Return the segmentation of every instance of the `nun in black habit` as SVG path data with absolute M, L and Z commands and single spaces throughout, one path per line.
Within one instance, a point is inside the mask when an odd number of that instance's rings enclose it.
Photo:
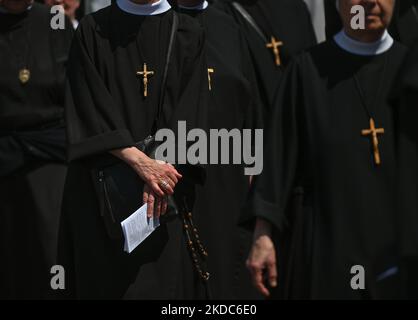
M 302 0 L 217 0 L 213 4 L 221 10 L 232 16 L 241 29 L 246 38 L 260 89 L 260 96 L 265 107 L 264 114 L 267 119 L 269 118 L 275 95 L 285 67 L 289 64 L 291 58 L 304 50 L 316 44 L 316 38 L 307 6 Z
M 208 252 L 207 266 L 210 273 L 210 280 L 211 298 L 216 299 L 253 299 L 261 297 L 252 286 L 249 274 L 245 267 L 246 254 L 251 244 L 251 234 L 238 226 L 238 220 L 241 208 L 249 188 L 250 177 L 244 173 L 245 165 L 242 160 L 239 164 L 221 164 L 221 157 L 216 157 L 216 163 L 207 164 L 207 179 L 205 185 L 198 188 L 195 207 L 195 217 L 202 241 Z M 205 47 L 209 78 L 208 88 L 209 92 L 209 128 L 215 130 L 239 130 L 241 134 L 244 128 L 252 130 L 252 145 L 255 138 L 254 131 L 263 127 L 262 113 L 263 109 L 258 86 L 250 55 L 243 33 L 232 18 L 207 2 L 202 0 L 177 0 L 179 10 L 191 16 L 199 22 L 205 30 L 206 38 Z M 230 143 L 228 151 L 237 145 Z
M 67 19 L 65 28 L 55 30 L 50 27 L 51 16 L 48 7 L 29 0 L 1 0 L 0 6 L 0 206 L 0 299 L 43 299 L 50 296 L 50 270 L 56 263 L 56 255 L 60 209 L 66 171 L 65 158 L 65 132 L 63 116 L 64 111 L 65 67 L 73 32 L 70 22 Z
M 397 125 L 398 110 L 390 105 L 389 98 L 407 53 L 407 48 L 394 40 L 387 31 L 394 7 L 394 0 L 367 1 L 355 0 L 338 0 L 345 28 L 332 39 L 309 50 L 297 58 L 289 68 L 279 92 L 273 121 L 268 133 L 264 171 L 255 181 L 243 219 L 247 223 L 256 220 L 255 239 L 249 258 L 249 266 L 258 289 L 266 295 L 291 299 L 379 299 L 402 298 L 402 267 L 398 222 L 403 213 L 398 211 L 398 162 L 399 150 L 397 140 L 399 129 Z M 354 5 L 364 5 L 367 13 L 366 30 L 352 30 L 350 9 Z M 300 211 L 291 210 L 291 196 L 295 186 L 301 186 L 305 197 Z M 409 199 L 404 205 L 413 207 L 415 199 Z M 410 233 L 408 241 L 415 239 L 416 234 Z
M 405 267 L 403 275 L 403 280 L 405 284 L 405 298 L 412 299 L 418 299 L 418 278 L 417 274 L 418 266 L 418 234 L 417 230 L 418 222 L 418 127 L 416 124 L 418 117 L 418 41 L 411 50 L 404 64 L 403 70 L 400 76 L 397 89 L 394 94 L 393 107 L 398 110 L 398 123 L 399 133 L 398 137 L 399 149 L 398 159 L 399 163 L 399 176 L 398 180 L 399 186 L 399 205 L 398 209 L 399 215 L 399 226 L 400 248 L 401 254 Z
M 70 164 L 65 187 L 61 229 L 60 253 L 61 263 L 67 270 L 68 289 L 63 293 L 68 298 L 111 298 L 172 299 L 191 298 L 187 280 L 193 277 L 187 264 L 192 262 L 181 260 L 181 250 L 185 249 L 181 220 L 177 219 L 162 225 L 131 254 L 125 253 L 123 239 L 110 238 L 100 213 L 100 203 L 97 198 L 91 173 L 109 153 L 128 164 L 145 184 L 144 193 L 138 195 L 148 206 L 148 217 L 159 216 L 167 210 L 167 199 L 182 177 L 172 165 L 153 160 L 134 147 L 135 143 L 144 139 L 153 132 L 158 118 L 158 129 L 167 128 L 177 132 L 178 120 L 187 121 L 187 129 L 206 127 L 207 115 L 205 94 L 207 90 L 207 72 L 203 54 L 203 34 L 200 26 L 192 18 L 179 14 L 175 14 L 166 0 L 139 2 L 127 0 L 118 0 L 110 6 L 85 17 L 77 30 L 70 55 L 69 70 L 69 90 L 66 117 L 68 131 Z M 167 61 L 170 56 L 165 87 L 162 80 Z M 175 36 L 171 56 L 168 51 L 172 32 Z M 151 264 L 156 261 L 160 261 L 157 269 Z M 160 115 L 158 104 L 163 101 Z

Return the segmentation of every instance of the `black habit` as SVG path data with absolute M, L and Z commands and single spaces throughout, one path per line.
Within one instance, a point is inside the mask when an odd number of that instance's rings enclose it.
M 244 165 L 225 165 L 220 163 L 220 156 L 217 164 L 211 164 L 207 166 L 207 180 L 204 186 L 198 189 L 194 213 L 196 218 L 196 223 L 201 234 L 201 238 L 208 251 L 208 269 L 211 275 L 210 280 L 211 295 L 213 299 L 254 299 L 259 297 L 252 285 L 249 274 L 245 266 L 245 261 L 250 248 L 252 236 L 248 231 L 238 227 L 239 215 L 249 189 L 249 176 L 244 176 Z M 181 11 L 195 17 L 204 27 L 206 34 L 206 54 L 207 66 L 214 71 L 211 75 L 211 89 L 209 93 L 209 129 L 240 129 L 252 129 L 262 128 L 262 113 L 263 107 L 260 100 L 255 75 L 246 43 L 241 31 L 232 18 L 210 5 L 207 9 L 199 10 L 181 9 Z
M 418 0 L 397 0 L 394 19 L 391 26 L 392 32 L 395 38 L 402 43 L 408 46 L 412 46 L 416 42 L 418 41 Z
M 406 269 L 403 276 L 406 286 L 405 297 L 411 299 L 418 299 L 418 278 L 417 274 L 418 264 L 418 234 L 416 226 L 418 225 L 418 127 L 415 122 L 418 118 L 418 42 L 409 54 L 404 64 L 403 70 L 400 76 L 399 87 L 394 97 L 394 108 L 398 108 L 399 148 L 399 176 L 398 180 L 399 186 L 399 223 L 400 245 L 401 255 L 404 261 Z
M 35 3 L 31 9 L 21 14 L 15 15 L 0 12 L 0 211 L 0 298 L 9 299 L 42 299 L 48 297 L 51 291 L 50 282 L 52 266 L 56 264 L 56 252 L 60 209 L 66 169 L 65 163 L 65 132 L 63 121 L 65 82 L 65 66 L 72 37 L 72 25 L 66 20 L 66 28 L 55 30 L 50 27 L 51 15 L 46 6 Z M 28 78 L 22 77 L 24 68 L 30 72 Z
M 263 100 L 263 105 L 267 107 L 265 111 L 265 117 L 269 118 L 273 101 L 283 73 L 283 68 L 290 62 L 291 58 L 305 49 L 310 47 L 316 44 L 316 39 L 308 9 L 305 3 L 301 0 L 241 0 L 237 1 L 249 14 L 257 26 L 260 32 L 253 27 L 232 4 L 232 0 L 219 0 L 215 2 L 215 6 L 232 16 L 241 28 L 247 40 L 253 64 L 256 71 L 257 80 L 260 87 L 261 97 Z M 283 42 L 279 49 L 282 66 L 276 66 L 275 56 L 272 49 L 266 47 L 272 36 L 278 41 Z
M 64 193 L 63 216 L 61 230 L 61 261 L 66 267 L 69 280 L 68 297 L 79 298 L 175 299 L 194 298 L 187 285 L 193 282 L 193 272 L 190 259 L 183 261 L 180 254 L 185 248 L 181 221 L 177 219 L 166 225 L 162 225 L 133 252 L 129 255 L 123 251 L 123 241 L 112 240 L 107 234 L 99 212 L 99 205 L 96 199 L 90 169 L 98 165 L 96 160 L 111 150 L 131 146 L 149 135 L 156 116 L 158 100 L 161 96 L 161 78 L 165 64 L 173 18 L 173 10 L 159 14 L 147 16 L 128 13 L 119 8 L 117 3 L 84 18 L 77 30 L 70 55 L 69 70 L 70 94 L 66 109 L 68 129 L 70 165 Z M 170 128 L 177 132 L 177 120 L 187 121 L 187 128 L 207 127 L 207 100 L 204 95 L 207 91 L 207 74 L 203 51 L 203 33 L 198 23 L 188 16 L 180 15 L 167 81 L 166 96 L 162 114 L 163 127 Z M 149 79 L 147 98 L 143 96 L 143 79 L 135 74 L 143 68 L 144 62 L 155 75 Z
M 255 182 L 243 221 L 250 221 L 256 217 L 265 218 L 273 224 L 278 252 L 279 287 L 276 293 L 281 298 L 343 299 L 382 298 L 399 297 L 399 260 L 397 219 L 397 181 L 396 112 L 387 101 L 406 53 L 406 48 L 395 42 L 391 49 L 377 56 L 362 56 L 349 53 L 338 46 L 333 39 L 310 50 L 296 59 L 287 72 L 277 99 L 271 127 L 267 135 L 264 170 Z M 370 111 L 375 119 L 377 127 L 386 129 L 384 135 L 379 135 L 379 147 L 382 164 L 375 164 L 370 137 L 362 136 L 362 130 L 369 127 L 369 116 L 364 107 L 354 77 L 356 77 L 367 105 L 376 105 Z M 351 286 L 351 268 L 357 264 L 365 268 L 366 290 L 353 290 Z M 296 191 L 303 194 L 303 201 L 295 202 L 291 199 L 301 199 L 293 196 L 296 186 L 302 186 Z

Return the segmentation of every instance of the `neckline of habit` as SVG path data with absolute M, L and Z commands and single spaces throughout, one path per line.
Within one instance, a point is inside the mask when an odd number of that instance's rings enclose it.
M 207 1 L 206 0 L 201 3 L 201 4 L 194 6 L 188 6 L 178 5 L 179 8 L 187 10 L 197 10 L 201 11 L 205 10 L 208 6 L 209 5 Z
M 150 4 L 140 5 L 142 4 L 137 4 L 129 0 L 116 0 L 117 5 L 121 10 L 131 14 L 145 16 L 162 14 L 170 10 L 171 7 L 167 0 L 160 0 L 157 2 Z
M 343 30 L 334 36 L 334 40 L 340 48 L 350 53 L 355 55 L 366 56 L 374 56 L 382 54 L 390 50 L 394 43 L 394 40 L 386 29 L 384 33 L 381 38 L 377 42 L 367 43 L 358 41 L 351 38 Z
M 5 14 L 11 14 L 13 13 L 11 13 L 5 9 L 1 7 L 0 8 L 0 13 Z M 32 9 L 33 5 L 33 4 L 29 6 L 24 12 L 16 14 L 13 14 L 14 15 L 18 16 L 19 15 L 24 13 Z

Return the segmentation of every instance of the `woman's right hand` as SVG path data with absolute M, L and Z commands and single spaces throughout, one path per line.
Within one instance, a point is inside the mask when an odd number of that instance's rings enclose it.
M 173 194 L 175 186 L 182 177 L 172 165 L 164 162 L 152 159 L 136 148 L 134 147 L 110 151 L 112 154 L 124 161 L 131 166 L 145 183 L 143 198 L 144 202 L 148 203 L 148 217 L 152 217 L 154 213 L 156 218 L 165 213 L 167 206 L 167 196 Z
M 247 267 L 251 273 L 253 283 L 256 289 L 266 297 L 270 297 L 270 291 L 268 290 L 266 281 L 271 288 L 275 288 L 277 285 L 277 268 L 275 247 L 271 235 L 271 227 L 270 223 L 262 219 L 258 218 L 256 224 L 252 248 L 246 263 Z

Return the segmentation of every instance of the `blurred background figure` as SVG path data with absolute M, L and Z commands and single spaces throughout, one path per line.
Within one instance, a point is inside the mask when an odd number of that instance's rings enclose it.
M 78 22 L 79 24 L 76 14 L 77 11 L 80 7 L 80 0 L 44 0 L 44 3 L 48 5 L 48 6 L 61 5 L 64 7 L 65 13 L 68 16 L 72 23 L 75 30 L 78 26 Z
M 322 0 L 304 0 L 311 14 L 312 23 L 314 28 L 318 43 L 320 43 L 326 40 L 325 27 L 326 26 L 325 19 L 325 10 L 324 1 Z
M 243 300 L 261 298 L 252 285 L 250 275 L 245 266 L 246 254 L 251 246 L 252 234 L 237 225 L 242 205 L 246 198 L 249 187 L 249 177 L 244 175 L 244 164 L 236 165 L 229 165 L 221 164 L 221 156 L 215 159 L 220 164 L 207 164 L 206 169 L 206 181 L 205 185 L 197 189 L 196 201 L 194 209 L 195 217 L 195 224 L 200 233 L 200 239 L 208 251 L 207 267 L 210 274 L 210 297 L 215 300 L 224 299 L 229 300 L 234 299 Z M 231 17 L 220 11 L 204 0 L 177 0 L 180 12 L 189 15 L 198 21 L 205 30 L 206 62 L 208 67 L 209 81 L 209 128 L 220 130 L 224 129 L 231 130 L 256 129 L 263 128 L 262 112 L 264 108 L 259 95 L 259 90 L 249 50 L 243 34 Z M 201 280 L 195 276 L 196 288 L 201 287 Z M 196 290 L 194 298 L 200 298 L 204 296 Z
M 398 0 L 396 2 L 392 21 L 389 27 L 389 32 L 394 38 L 396 40 L 409 47 L 411 47 L 418 39 L 418 0 Z M 327 39 L 330 39 L 342 29 L 342 23 L 337 8 L 335 0 L 304 0 L 307 2 L 314 2 L 317 7 L 319 2 L 324 2 L 326 33 Z
M 65 66 L 73 32 L 72 28 L 53 30 L 50 26 L 51 13 L 47 7 L 32 0 L 0 0 L 0 207 L 0 299 L 41 299 L 49 297 L 51 276 L 50 271 L 52 266 L 56 264 L 58 225 L 64 181 L 66 173 L 65 156 L 65 132 L 63 120 Z
M 393 39 L 387 31 L 395 8 L 395 0 L 368 1 L 364 0 L 339 0 L 340 16 L 345 27 L 332 39 L 309 50 L 295 59 L 285 76 L 278 94 L 273 120 L 265 146 L 269 153 L 263 172 L 255 181 L 247 208 L 247 222 L 252 224 L 257 217 L 253 249 L 250 254 L 248 264 L 257 288 L 267 296 L 295 299 L 396 299 L 404 297 L 402 277 L 406 269 L 402 265 L 397 222 L 405 212 L 398 209 L 397 183 L 407 188 L 414 183 L 398 178 L 399 145 L 396 140 L 400 132 L 395 123 L 399 116 L 399 108 L 393 108 L 388 100 L 392 89 L 398 82 L 397 78 L 408 49 Z M 351 8 L 355 5 L 363 5 L 367 16 L 365 29 L 351 29 Z M 353 266 L 362 266 L 366 271 L 364 277 L 364 290 L 353 290 L 350 271 Z M 414 232 L 401 232 L 411 251 L 416 249 L 416 224 L 407 223 Z M 302 186 L 303 201 L 296 203 L 292 198 L 295 186 Z M 415 208 L 415 199 L 410 197 L 402 202 L 406 208 Z
M 394 37 L 404 44 L 410 47 L 418 42 L 418 0 L 398 0 L 394 19 L 394 23 L 392 25 L 392 33 Z
M 302 0 L 218 0 L 214 2 L 214 6 L 232 17 L 239 26 L 244 35 L 249 47 L 253 65 L 255 70 L 263 106 L 268 106 L 264 112 L 264 116 L 267 124 L 272 111 L 270 107 L 274 104 L 274 98 L 281 81 L 284 70 L 294 56 L 317 43 L 308 8 Z
M 418 127 L 416 124 L 418 117 L 418 39 L 411 48 L 408 58 L 405 60 L 403 69 L 398 80 L 398 87 L 394 95 L 394 108 L 398 110 L 397 125 L 400 131 L 398 136 L 399 152 L 398 158 L 400 171 L 398 180 L 399 182 L 399 220 L 398 220 L 400 240 L 401 255 L 404 266 L 404 272 L 402 277 L 406 290 L 405 294 L 406 298 L 416 300 L 418 299 L 418 276 L 416 270 L 418 270 L 418 235 L 417 231 L 418 219 Z
M 86 1 L 85 2 L 85 13 L 88 14 L 94 12 L 95 12 L 110 5 L 113 2 L 110 0 L 88 0 Z

